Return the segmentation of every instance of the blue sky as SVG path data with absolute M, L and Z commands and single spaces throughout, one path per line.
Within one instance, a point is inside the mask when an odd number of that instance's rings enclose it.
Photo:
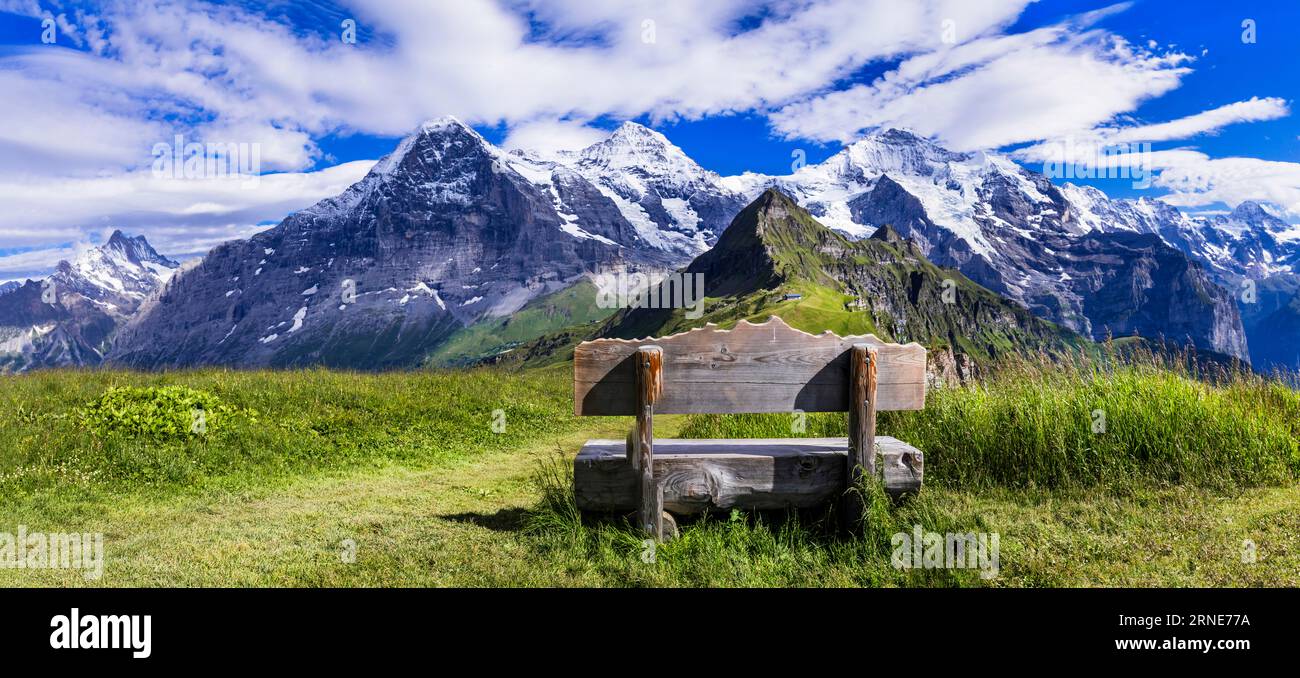
M 706 167 L 720 173 L 789 173 L 794 151 L 816 163 L 876 127 L 905 126 L 958 150 L 998 149 L 1039 171 L 1054 154 L 1123 142 L 1150 142 L 1156 179 L 1150 188 L 1135 189 L 1130 180 L 1088 180 L 1115 197 L 1161 197 L 1191 212 L 1223 210 L 1245 199 L 1268 201 L 1300 222 L 1300 124 L 1293 113 L 1298 85 L 1300 3 L 1143 0 L 1120 4 L 1074 0 L 937 0 L 901 4 L 891 0 L 714 0 L 708 3 L 564 0 L 237 2 L 0 0 L 0 83 L 12 98 L 0 112 L 0 198 L 12 207 L 0 220 L 0 280 L 38 274 L 116 228 L 147 235 L 163 252 L 193 256 L 226 239 L 246 236 L 293 211 L 342 190 L 422 120 L 451 113 L 476 126 L 490 141 L 508 147 L 582 147 L 627 118 L 653 126 Z M 155 146 L 178 135 L 194 140 L 258 144 L 262 179 L 253 186 L 217 180 L 160 181 L 150 170 Z M 342 40 L 349 21 L 355 23 L 356 43 Z

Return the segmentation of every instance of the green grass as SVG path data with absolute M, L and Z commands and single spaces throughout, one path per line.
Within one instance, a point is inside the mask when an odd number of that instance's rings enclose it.
M 229 487 L 266 484 L 317 471 L 337 471 L 396 462 L 419 467 L 450 458 L 467 458 L 486 451 L 510 449 L 538 437 L 576 430 L 585 423 L 559 414 L 572 407 L 568 372 L 554 369 L 532 373 L 525 380 L 492 370 L 457 372 L 352 373 L 317 369 L 285 372 L 207 370 L 158 374 L 105 371 L 53 371 L 6 378 L 0 405 L 0 505 L 30 498 L 74 495 L 79 492 L 128 491 L 149 488 L 183 489 L 217 484 Z M 119 403 L 106 397 L 130 389 L 174 390 L 178 384 L 230 410 L 200 435 L 189 434 L 192 405 L 187 399 L 174 402 L 172 411 L 153 415 L 183 420 L 184 434 L 161 437 L 114 425 L 86 421 L 88 411 L 101 420 Z M 493 431 L 498 409 L 504 423 L 501 434 Z M 136 403 L 138 417 L 147 407 Z
M 1138 364 L 1114 369 L 1024 365 L 969 387 L 931 389 L 922 412 L 881 412 L 877 432 L 907 441 L 926 453 L 926 483 L 970 490 L 1001 487 L 1064 489 L 1103 487 L 1191 485 L 1215 489 L 1294 482 L 1300 471 L 1300 395 L 1277 382 L 1244 373 L 1233 373 L 1216 386 L 1165 367 Z M 683 433 L 689 438 L 783 437 L 791 435 L 790 415 L 708 415 L 695 418 Z M 810 436 L 846 436 L 846 417 L 842 414 L 810 414 L 804 423 Z
M 979 388 L 932 390 L 925 411 L 882 415 L 881 428 L 926 450 L 926 486 L 918 496 L 898 504 L 874 500 L 865 537 L 840 534 L 825 511 L 734 513 L 684 522 L 681 539 L 659 546 L 648 563 L 642 539 L 621 516 L 583 518 L 573 509 L 571 457 L 585 437 L 621 437 L 628 419 L 573 418 L 569 366 L 510 374 L 496 370 L 371 374 L 313 370 L 294 372 L 197 371 L 160 374 L 56 371 L 6 378 L 0 408 L 0 530 L 102 531 L 107 557 L 104 580 L 89 583 L 73 570 L 0 570 L 0 585 L 212 586 L 897 586 L 1300 585 L 1300 396 L 1274 383 L 1244 374 L 1223 374 L 1215 386 L 1151 364 L 1100 372 L 1024 366 L 995 376 Z M 891 566 L 892 536 L 918 525 L 928 532 L 993 532 L 1001 535 L 1000 575 L 987 581 L 971 570 L 903 570 Z M 658 435 L 790 436 L 789 416 L 657 417 Z M 228 410 L 202 433 L 147 425 L 151 420 L 187 422 L 194 399 Z M 843 434 L 843 414 L 809 416 L 806 436 Z M 1246 538 L 1257 544 L 1258 562 L 1243 564 L 1240 553 Z M 1093 409 L 1107 411 L 1106 432 L 1092 433 Z M 339 558 L 344 539 L 357 544 L 355 563 Z M 494 409 L 505 412 L 505 432 L 493 432 Z
M 517 312 L 501 319 L 483 321 L 460 329 L 434 350 L 425 360 L 429 365 L 442 366 L 467 365 L 481 359 L 497 355 L 543 336 L 571 327 L 595 322 L 611 315 L 614 311 L 597 305 L 597 290 L 594 284 L 585 280 L 557 292 L 534 299 Z

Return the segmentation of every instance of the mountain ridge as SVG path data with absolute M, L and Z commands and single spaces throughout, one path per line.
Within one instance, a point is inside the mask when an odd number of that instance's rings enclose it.
M 952 270 L 941 269 L 925 259 L 919 248 L 889 227 L 882 227 L 869 238 L 853 241 L 827 227 L 779 190 L 769 188 L 738 214 L 714 248 L 696 258 L 682 273 L 703 276 L 706 301 L 703 316 L 689 319 L 681 309 L 636 308 L 620 311 L 600 329 L 599 336 L 631 339 L 672 334 L 711 322 L 726 326 L 743 319 L 755 321 L 777 314 L 794 327 L 815 333 L 828 329 L 842 335 L 871 333 L 888 341 L 918 341 L 936 351 L 935 359 L 961 365 L 959 373 L 973 369 L 960 355 L 985 365 L 1010 354 L 1028 355 L 1044 352 L 1063 355 L 1083 349 L 1089 342 L 1075 333 L 1038 318 Z M 739 272 L 733 264 L 744 262 Z
M 28 280 L 0 294 L 0 372 L 20 372 L 38 368 L 93 366 L 101 364 L 116 334 L 153 292 L 167 281 L 180 265 L 156 252 L 144 236 L 129 237 L 116 229 L 103 245 L 84 250 L 71 260 L 60 261 L 52 274 L 39 280 Z
M 606 273 L 643 273 L 653 278 L 693 262 L 717 244 L 735 217 L 768 188 L 776 188 L 848 243 L 874 239 L 906 247 L 1054 323 L 1094 339 L 1137 334 L 1249 359 L 1249 342 L 1264 342 L 1263 320 L 1285 311 L 1300 290 L 1300 277 L 1291 272 L 1291 243 L 1300 244 L 1300 232 L 1257 203 L 1241 204 L 1226 216 L 1193 218 L 1156 199 L 1112 200 L 1096 189 L 1067 183 L 1059 185 L 995 152 L 956 153 L 906 130 L 881 130 L 785 177 L 749 174 L 726 178 L 704 169 L 659 132 L 629 121 L 586 149 L 547 154 L 499 149 L 454 117 L 425 121 L 348 190 L 290 215 L 269 231 L 221 245 L 146 296 L 122 323 L 106 356 L 112 363 L 147 368 L 208 364 L 285 366 L 315 364 L 378 368 L 418 364 L 440 344 L 479 323 L 507 319 L 534 301 Z M 744 279 L 761 255 L 713 271 L 739 291 L 760 281 Z M 1254 304 L 1233 298 L 1237 285 L 1260 282 Z M 126 257 L 131 245 L 124 238 L 114 246 Z M 512 330 L 508 344 L 523 340 Z M 1290 327 L 1278 317 L 1271 327 Z M 843 242 L 817 245 L 845 249 Z

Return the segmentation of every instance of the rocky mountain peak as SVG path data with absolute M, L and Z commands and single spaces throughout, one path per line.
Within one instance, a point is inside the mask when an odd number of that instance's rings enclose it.
M 120 230 L 114 230 L 109 239 L 100 249 L 107 254 L 116 255 L 127 261 L 139 265 L 150 263 L 159 264 L 169 268 L 174 268 L 179 266 L 178 262 L 159 254 L 151 245 L 143 235 L 131 237 L 126 235 Z
M 446 158 L 474 154 L 491 155 L 491 145 L 473 129 L 451 116 L 425 121 L 419 128 L 402 140 L 393 152 L 379 161 L 367 177 L 387 177 L 400 173 L 413 173 L 417 175 L 437 175 L 442 168 Z
M 966 159 L 965 155 L 951 152 L 926 139 L 906 130 L 891 128 L 875 132 L 841 150 L 842 162 L 850 166 L 867 170 L 870 175 L 885 172 L 901 172 L 915 175 L 928 176 L 933 175 L 937 167 L 946 163 Z
M 1246 200 L 1240 203 L 1228 216 L 1229 220 L 1253 227 L 1262 227 L 1269 231 L 1275 232 L 1289 229 L 1288 225 L 1263 205 L 1255 201 Z
M 669 141 L 663 134 L 635 122 L 626 121 L 605 139 L 582 150 L 579 155 L 582 164 L 610 169 L 635 169 L 650 174 L 685 171 L 693 173 L 702 171 L 696 163 L 688 157 L 684 151 Z
M 118 229 L 104 245 L 86 249 L 71 261 L 60 261 L 51 275 L 40 281 L 31 281 L 0 296 L 0 373 L 42 367 L 98 365 L 118 329 L 134 314 L 144 300 L 163 285 L 180 265 L 176 262 L 157 253 L 143 236 L 128 237 Z M 54 296 L 46 298 L 47 290 L 52 290 Z
M 612 145 L 622 145 L 662 151 L 672 150 L 682 152 L 666 136 L 644 125 L 631 121 L 625 121 L 607 138 L 606 142 Z
M 908 241 L 894 229 L 892 225 L 886 224 L 880 227 L 870 237 L 870 239 L 897 245 L 905 244 Z
M 454 116 L 450 115 L 440 117 L 431 119 L 424 122 L 420 125 L 419 132 L 428 134 L 465 133 L 478 135 L 473 129 Z
M 776 188 L 768 188 L 737 216 L 724 234 L 724 237 L 734 229 L 740 233 L 770 242 L 782 242 L 806 240 L 807 232 L 815 225 L 794 200 Z

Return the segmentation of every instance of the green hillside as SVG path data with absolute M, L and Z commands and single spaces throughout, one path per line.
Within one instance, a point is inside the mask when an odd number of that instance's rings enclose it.
M 917 341 L 932 349 L 950 348 L 985 363 L 1012 355 L 1073 354 L 1093 344 L 1072 332 L 1036 317 L 952 270 L 933 265 L 915 247 L 887 226 L 868 239 L 853 242 L 817 222 L 811 215 L 779 191 L 769 190 L 740 213 L 720 238 L 716 246 L 691 263 L 684 272 L 703 276 L 707 299 L 703 317 L 691 320 L 683 309 L 630 309 L 621 311 L 600 330 L 602 336 L 629 338 L 670 334 L 711 322 L 727 327 L 742 319 L 758 321 L 777 314 L 793 326 L 815 334 L 828 329 L 842 335 L 872 333 L 887 341 Z
M 567 288 L 532 300 L 520 310 L 508 317 L 486 320 L 459 330 L 427 356 L 425 363 L 431 366 L 463 366 L 505 355 L 522 345 L 572 326 L 587 324 L 607 318 L 614 311 L 598 307 L 595 284 L 584 280 Z

